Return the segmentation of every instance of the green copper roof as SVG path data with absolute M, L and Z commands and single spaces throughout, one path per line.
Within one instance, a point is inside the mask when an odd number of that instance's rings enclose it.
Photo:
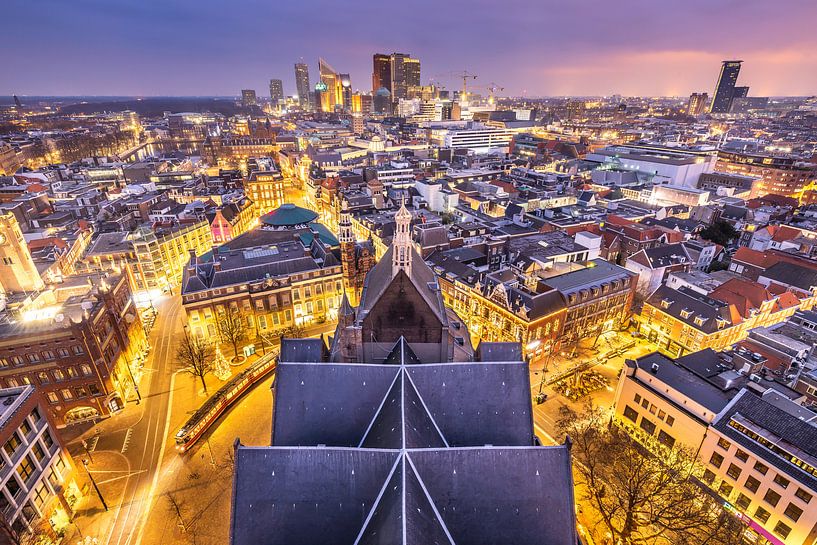
M 264 224 L 276 227 L 283 227 L 307 224 L 317 219 L 319 214 L 311 210 L 299 207 L 291 203 L 285 203 L 278 208 L 262 216 L 259 220 Z

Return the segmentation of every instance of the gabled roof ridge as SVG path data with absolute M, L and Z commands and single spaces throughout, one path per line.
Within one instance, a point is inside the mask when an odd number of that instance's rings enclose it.
M 357 448 L 364 448 L 363 445 L 374 424 L 381 413 L 385 404 L 391 393 L 402 370 L 398 370 L 394 378 L 387 389 L 378 407 L 368 425 L 359 443 Z M 402 397 L 402 390 L 401 395 Z
M 446 448 L 450 448 L 450 446 L 428 407 L 410 375 L 403 368 L 402 372 L 407 377 L 411 387 L 421 403 L 424 411 L 425 411 L 443 442 Z M 404 396 L 405 394 L 405 388 L 404 390 Z
M 448 538 L 450 545 L 456 545 L 456 544 L 432 497 L 422 478 L 414 465 L 408 452 L 403 455 L 404 460 L 404 473 L 405 471 L 405 461 L 407 461 L 414 476 L 421 488 L 434 513 L 434 517 Z M 405 526 L 406 517 L 404 512 L 404 524 Z M 405 495 L 403 505 L 405 510 Z M 404 483 L 404 496 L 405 494 L 405 481 Z M 404 534 L 404 544 L 405 542 L 405 532 Z
M 381 499 L 382 499 L 398 465 L 405 465 L 402 461 L 403 456 L 397 456 L 393 465 L 389 473 L 383 483 L 367 515 L 355 540 L 354 545 L 358 545 L 367 527 L 380 504 Z M 403 486 L 402 494 L 405 495 L 405 486 Z M 402 503 L 405 504 L 404 498 Z

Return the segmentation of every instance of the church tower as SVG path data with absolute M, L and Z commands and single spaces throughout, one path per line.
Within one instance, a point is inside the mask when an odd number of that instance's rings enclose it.
M 356 278 L 357 274 L 356 251 L 355 237 L 352 228 L 351 219 L 347 202 L 344 200 L 342 204 L 342 209 L 340 215 L 338 237 L 341 255 L 342 272 L 345 290 L 350 296 L 353 301 L 353 305 L 357 303 Z
M 405 206 L 405 201 L 395 216 L 396 226 L 393 242 L 392 269 L 392 276 L 395 276 L 399 270 L 403 270 L 407 276 L 411 277 L 411 255 L 412 243 L 410 233 L 410 227 L 412 216 Z
M 34 263 L 15 216 L 11 213 L 0 214 L 0 284 L 4 293 L 21 292 L 35 292 L 44 289 L 44 283 Z

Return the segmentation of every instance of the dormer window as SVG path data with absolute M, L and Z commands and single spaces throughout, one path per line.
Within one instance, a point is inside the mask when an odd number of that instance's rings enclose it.
M 707 319 L 701 316 L 697 316 L 694 318 L 694 322 L 696 326 L 703 326 L 707 320 Z
M 668 299 L 662 299 L 660 304 L 662 308 L 667 309 L 673 304 L 673 301 Z
M 686 319 L 690 317 L 693 313 L 691 310 L 684 308 L 686 309 L 681 310 L 680 314 L 682 318 Z
M 726 327 L 727 326 L 729 322 L 726 320 L 722 318 L 718 318 L 717 321 L 717 325 L 718 329 L 722 329 Z

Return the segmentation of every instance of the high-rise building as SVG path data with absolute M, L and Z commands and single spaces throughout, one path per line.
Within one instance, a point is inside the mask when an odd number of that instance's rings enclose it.
M 350 76 L 349 74 L 340 74 L 340 87 L 342 102 L 343 107 L 344 111 L 351 111 L 352 107 L 352 90 Z
M 309 80 L 309 71 L 307 63 L 297 63 L 294 65 L 295 73 L 295 79 L 299 102 L 302 108 L 308 108 L 311 102 L 310 98 L 311 94 L 311 88 Z
M 379 88 L 384 87 L 391 92 L 391 59 L 389 55 L 377 53 L 373 55 L 372 93 L 375 93 Z
M 733 99 L 736 84 L 740 70 L 742 61 L 737 60 L 731 61 L 723 61 L 721 70 L 715 90 L 710 110 L 711 113 L 728 113 L 730 109 L 732 99 Z
M 319 97 L 319 104 L 321 111 L 328 112 L 334 112 L 338 106 L 346 110 L 351 110 L 351 84 L 349 74 L 340 74 L 330 65 L 323 59 L 319 59 L 319 74 L 320 80 L 315 89 Z
M 696 116 L 701 114 L 704 112 L 706 104 L 708 100 L 708 93 L 692 93 L 689 98 L 687 109 L 687 114 L 691 116 Z
M 400 99 L 410 98 L 408 91 L 411 88 L 420 86 L 420 61 L 407 54 L 394 52 L 390 55 L 376 53 L 373 57 L 373 93 L 381 88 L 385 88 L 390 92 L 392 101 L 396 103 Z
M 257 105 L 257 98 L 255 90 L 247 89 L 241 90 L 242 102 L 242 106 L 246 108 L 247 107 L 252 107 Z
M 270 95 L 270 99 L 274 102 L 284 99 L 283 87 L 282 80 L 278 79 L 270 79 L 269 86 Z

